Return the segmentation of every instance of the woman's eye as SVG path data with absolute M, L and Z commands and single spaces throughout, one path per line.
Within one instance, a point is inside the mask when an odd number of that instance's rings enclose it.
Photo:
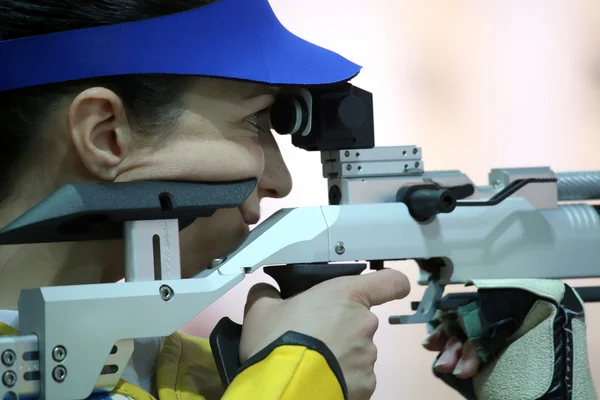
M 259 117 L 257 113 L 255 113 L 248 117 L 247 117 L 246 121 L 258 129 L 259 127 L 259 121 L 260 121 Z
M 255 132 L 266 132 L 268 129 L 268 124 L 266 120 L 266 116 L 268 115 L 268 109 L 265 109 L 253 114 L 246 118 L 246 121 L 251 127 Z

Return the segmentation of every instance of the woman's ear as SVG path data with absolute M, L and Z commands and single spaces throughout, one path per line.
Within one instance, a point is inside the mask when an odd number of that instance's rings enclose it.
M 132 139 L 132 129 L 129 123 L 122 100 L 113 92 L 105 88 L 95 87 L 81 92 L 71 103 L 68 114 L 68 131 L 74 146 L 84 166 L 96 178 L 107 181 L 113 181 L 120 173 L 119 169 L 130 151 L 133 144 Z

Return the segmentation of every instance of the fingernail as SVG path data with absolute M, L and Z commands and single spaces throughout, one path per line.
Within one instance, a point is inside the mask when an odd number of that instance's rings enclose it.
M 445 350 L 447 350 L 451 349 L 460 344 L 461 344 L 460 340 L 457 337 L 453 336 L 447 342 L 445 348 Z
M 429 338 L 424 339 L 421 343 L 421 345 L 425 346 L 429 344 L 430 342 Z
M 448 356 L 444 353 L 439 357 L 434 365 L 434 367 L 437 367 L 445 365 L 449 363 Z
M 434 368 L 436 368 L 447 364 L 448 363 L 444 361 L 440 358 L 441 359 L 438 359 L 434 365 Z
M 454 375 L 456 376 L 461 374 L 462 372 L 462 368 L 459 366 L 458 366 L 454 369 L 453 374 Z

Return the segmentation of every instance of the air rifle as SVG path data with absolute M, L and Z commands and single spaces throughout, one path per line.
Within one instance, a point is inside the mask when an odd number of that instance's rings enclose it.
M 261 268 L 278 282 L 284 299 L 328 279 L 383 268 L 386 261 L 415 260 L 420 268 L 419 284 L 428 286 L 413 315 L 389 317 L 392 324 L 427 323 L 450 296 L 443 296 L 444 286 L 476 279 L 534 278 L 559 279 L 600 277 L 600 209 L 584 202 L 600 198 L 600 172 L 554 173 L 549 167 L 492 169 L 487 186 L 477 186 L 461 171 L 426 171 L 421 148 L 415 146 L 375 147 L 372 94 L 349 83 L 338 85 L 284 89 L 271 111 L 271 127 L 279 134 L 291 136 L 293 145 L 307 151 L 320 151 L 324 178 L 328 179 L 329 205 L 281 209 L 256 227 L 241 245 L 191 279 L 181 279 L 179 232 L 197 219 L 211 217 L 217 209 L 239 207 L 255 189 L 256 179 L 233 182 L 148 182 L 71 184 L 63 186 L 0 231 L 1 245 L 122 239 L 125 252 L 125 283 L 115 283 L 35 288 L 22 290 L 19 300 L 19 334 L 0 337 L 0 399 L 81 400 L 94 393 L 109 392 L 116 386 L 133 351 L 134 339 L 168 336 L 186 324 L 251 273 Z M 241 326 L 224 317 L 214 329 L 210 339 L 224 386 L 229 384 L 236 374 Z M 584 301 L 599 301 L 599 288 L 578 288 Z

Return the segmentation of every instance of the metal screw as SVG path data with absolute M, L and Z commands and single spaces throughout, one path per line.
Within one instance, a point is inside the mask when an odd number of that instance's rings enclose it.
M 345 251 L 345 246 L 343 242 L 337 242 L 335 246 L 335 252 L 339 255 L 343 254 Z
M 217 258 L 212 260 L 209 266 L 209 269 L 213 269 L 217 268 L 226 261 L 227 258 L 225 257 L 221 258 Z
M 11 371 L 7 371 L 3 374 L 2 379 L 2 381 L 5 386 L 10 388 L 14 386 L 17 380 L 17 376 L 15 372 Z
M 172 288 L 166 285 L 164 285 L 160 287 L 160 293 L 161 297 L 164 301 L 168 301 L 171 300 L 174 295 L 174 292 Z
M 352 165 L 348 164 L 346 167 L 346 168 L 349 172 L 352 168 Z
M 61 362 L 65 360 L 67 353 L 66 349 L 62 346 L 56 346 L 53 350 L 52 354 L 53 358 L 56 362 Z
M 18 397 L 16 393 L 12 391 L 10 391 L 6 393 L 3 399 L 4 400 L 18 400 Z
M 419 168 L 420 164 L 419 162 L 415 162 L 414 166 L 416 167 L 414 168 Z
M 350 156 L 350 152 L 349 151 L 345 151 L 344 155 L 346 156 L 344 157 L 349 157 Z
M 414 148 L 412 152 L 413 152 L 414 156 L 415 155 L 418 153 L 418 149 L 416 148 Z
M 61 365 L 54 367 L 52 374 L 53 378 L 56 382 L 60 383 L 64 381 L 67 375 L 67 371 L 65 367 Z
M 16 354 L 11 350 L 5 350 L 2 354 L 1 358 L 2 362 L 5 366 L 9 367 L 13 365 L 16 359 Z

